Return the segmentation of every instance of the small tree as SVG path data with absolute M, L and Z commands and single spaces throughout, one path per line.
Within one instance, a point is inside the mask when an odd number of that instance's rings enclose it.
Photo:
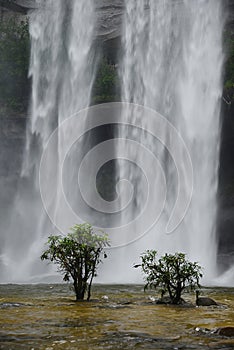
M 142 264 L 136 266 L 141 266 L 143 271 L 146 275 L 146 282 L 145 289 L 150 288 L 161 288 L 162 296 L 166 293 L 168 293 L 170 300 L 172 304 L 178 304 L 182 301 L 181 297 L 182 293 L 186 290 L 193 290 L 197 287 L 200 287 L 199 280 L 202 276 L 201 269 L 197 262 L 191 262 L 187 260 L 185 254 L 181 253 L 170 254 L 166 254 L 157 260 L 157 252 L 154 250 L 148 250 L 143 254 L 141 256 Z
M 71 228 L 71 233 L 67 234 L 67 236 L 55 235 L 49 236 L 47 243 L 48 249 L 44 251 L 40 258 L 43 260 L 49 260 L 59 266 L 59 270 L 63 275 L 63 280 L 68 281 L 73 280 L 74 289 L 76 296 L 76 300 L 83 300 L 87 291 L 87 300 L 89 300 L 91 295 L 91 287 L 93 279 L 96 275 L 97 266 L 101 261 L 100 256 L 105 246 L 109 246 L 109 242 L 107 234 L 99 235 L 95 233 L 91 225 L 84 223 L 86 224 L 78 224 Z M 104 252 L 104 258 L 107 256 Z

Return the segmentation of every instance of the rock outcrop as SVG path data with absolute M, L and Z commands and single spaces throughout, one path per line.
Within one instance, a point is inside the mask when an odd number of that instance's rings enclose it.
M 98 17 L 97 24 L 97 38 L 103 40 L 103 41 L 116 39 L 120 36 L 122 16 L 124 11 L 124 0 L 112 0 L 114 1 L 106 0 L 100 0 L 95 3 L 97 10 Z M 11 12 L 20 14 L 25 15 L 30 11 L 35 10 L 39 7 L 35 0 L 0 0 L 0 8 L 2 12 L 10 11 Z

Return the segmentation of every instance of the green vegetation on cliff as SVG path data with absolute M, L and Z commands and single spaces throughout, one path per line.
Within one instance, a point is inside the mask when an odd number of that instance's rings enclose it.
M 119 79 L 118 75 L 117 68 L 115 65 L 108 63 L 107 58 L 103 57 L 100 64 L 98 68 L 97 74 L 93 89 L 93 104 L 98 104 L 108 102 L 114 102 L 119 100 L 120 99 L 119 92 Z
M 224 80 L 224 96 L 227 100 L 229 102 L 234 102 L 234 34 L 230 31 L 226 31 L 224 37 L 225 41 L 225 45 L 227 58 L 225 67 Z
M 28 74 L 30 51 L 30 45 L 29 26 L 28 21 L 18 21 L 17 18 L 12 17 L 4 20 L 0 24 L 0 111 L 4 113 L 4 111 L 16 112 L 19 113 L 26 110 L 28 105 L 30 82 L 28 78 Z M 96 104 L 115 101 L 119 100 L 119 79 L 116 66 L 108 61 L 104 55 L 101 60 L 97 71 L 97 75 L 94 83 L 93 90 L 92 104 Z
M 8 109 L 19 112 L 27 110 L 30 83 L 28 77 L 28 72 L 30 52 L 30 47 L 29 28 L 28 21 L 20 21 L 13 17 L 1 21 L 0 26 L 0 110 Z M 93 88 L 92 104 L 97 104 L 107 102 L 120 101 L 120 86 L 117 66 L 115 64 L 108 62 L 107 58 L 103 56 L 100 62 Z M 234 35 L 231 30 L 227 30 L 224 36 L 226 56 L 226 61 L 224 73 L 224 96 L 227 101 L 234 101 Z
M 19 22 L 14 18 L 10 18 L 0 22 L 0 104 L 1 110 L 13 110 L 20 112 L 27 108 L 29 89 L 28 71 L 29 61 L 29 38 L 28 21 L 23 21 Z

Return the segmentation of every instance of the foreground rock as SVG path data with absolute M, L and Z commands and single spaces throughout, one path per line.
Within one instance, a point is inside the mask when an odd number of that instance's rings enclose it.
M 161 305 L 159 304 L 166 305 L 185 305 L 190 306 L 191 304 L 186 302 L 185 300 L 181 298 L 179 302 L 177 304 L 173 304 L 173 303 L 170 298 L 171 297 L 163 297 L 159 299 L 156 302 L 157 305 Z
M 234 337 L 234 326 L 228 326 L 226 327 L 222 327 L 214 329 L 203 328 L 197 327 L 196 326 L 195 331 L 200 333 L 202 334 L 211 335 L 209 336 L 215 335 L 223 337 Z
M 214 300 L 208 297 L 199 297 L 199 291 L 196 291 L 196 305 L 199 306 L 209 306 L 218 305 Z
M 234 326 L 232 327 L 233 326 L 228 326 L 226 327 L 222 327 L 217 329 L 215 333 L 219 335 L 220 336 L 230 337 L 234 337 Z

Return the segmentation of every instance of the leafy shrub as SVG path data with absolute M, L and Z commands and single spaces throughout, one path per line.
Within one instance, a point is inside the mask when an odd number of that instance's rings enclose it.
M 63 280 L 68 281 L 73 280 L 74 289 L 76 296 L 76 300 L 83 300 L 86 292 L 88 293 L 87 300 L 89 300 L 91 295 L 91 287 L 93 279 L 96 275 L 97 266 L 101 262 L 100 255 L 104 248 L 109 245 L 107 234 L 99 235 L 95 233 L 91 225 L 87 224 L 77 224 L 70 230 L 73 231 L 65 236 L 58 235 L 58 236 L 53 235 L 49 236 L 47 243 L 48 247 L 41 256 L 41 260 L 49 260 L 59 266 L 59 270 L 63 275 Z M 105 253 L 103 257 L 107 257 Z
M 199 280 L 202 276 L 201 269 L 197 262 L 191 262 L 187 260 L 185 254 L 181 253 L 170 254 L 166 254 L 158 259 L 157 256 L 157 252 L 154 250 L 148 250 L 143 254 L 141 256 L 142 264 L 140 265 L 143 271 L 146 276 L 146 282 L 145 289 L 150 288 L 160 288 L 163 296 L 166 293 L 168 293 L 170 300 L 172 304 L 177 304 L 182 301 L 181 297 L 182 293 L 186 290 L 194 290 L 197 286 L 200 287 Z

